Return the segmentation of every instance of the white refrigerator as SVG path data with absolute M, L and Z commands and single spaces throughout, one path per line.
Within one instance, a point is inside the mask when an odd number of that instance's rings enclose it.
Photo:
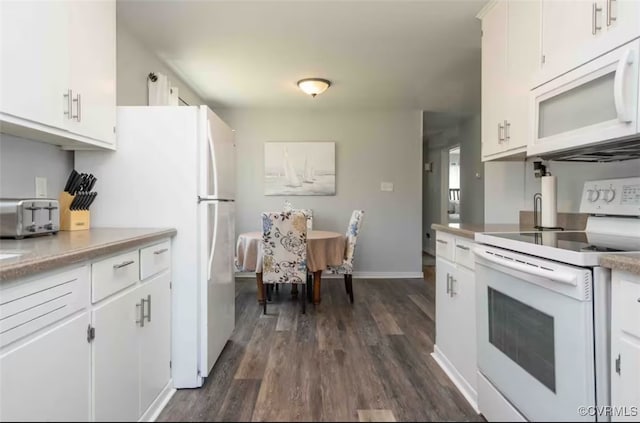
M 201 387 L 234 329 L 235 319 L 235 284 L 233 267 L 235 236 L 235 155 L 234 132 L 206 106 L 117 107 L 117 152 L 79 151 L 75 152 L 75 169 L 96 175 L 98 196 L 92 207 L 92 227 L 176 227 L 177 234 L 172 243 L 172 378 L 176 388 Z

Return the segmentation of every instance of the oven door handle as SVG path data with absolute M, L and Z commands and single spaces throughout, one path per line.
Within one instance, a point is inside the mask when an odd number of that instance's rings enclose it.
M 536 265 L 532 265 L 518 262 L 508 259 L 501 258 L 489 253 L 485 250 L 481 248 L 477 248 L 473 250 L 477 256 L 485 260 L 502 266 L 514 270 L 535 276 L 573 286 L 577 286 L 576 274 L 559 270 L 546 270 Z

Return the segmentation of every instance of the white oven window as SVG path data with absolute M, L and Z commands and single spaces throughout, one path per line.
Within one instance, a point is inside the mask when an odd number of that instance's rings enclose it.
M 613 71 L 560 94 L 549 98 L 539 103 L 538 137 L 543 138 L 601 123 L 617 118 L 617 112 L 613 95 L 614 91 L 615 69 Z
M 556 388 L 554 325 L 554 318 L 488 286 L 488 296 L 489 342 L 501 351 L 528 373 L 555 393 Z

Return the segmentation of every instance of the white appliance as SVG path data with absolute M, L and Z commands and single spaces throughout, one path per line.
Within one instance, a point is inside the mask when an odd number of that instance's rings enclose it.
M 174 227 L 178 230 L 172 246 L 172 377 L 176 388 L 190 388 L 202 385 L 234 329 L 235 319 L 234 241 L 235 155 L 234 133 L 218 116 L 205 106 L 176 107 L 117 107 L 118 149 L 115 153 L 79 151 L 74 155 L 77 168 L 90 170 L 100 182 L 101 190 L 92 210 L 92 225 L 100 227 Z
M 540 156 L 554 160 L 571 159 L 563 157 L 563 152 L 598 146 L 591 153 L 607 149 L 601 145 L 614 140 L 638 139 L 640 135 L 640 110 L 638 106 L 640 71 L 640 39 L 636 39 L 553 80 L 534 89 L 531 94 L 534 133 L 527 148 L 527 156 Z M 640 152 L 636 140 L 634 152 L 636 157 Z M 626 143 L 623 148 L 628 152 L 631 146 Z
M 609 380 L 610 376 L 609 337 L 610 313 L 610 270 L 598 266 L 599 257 L 603 254 L 629 254 L 640 251 L 640 177 L 622 179 L 585 182 L 580 210 L 590 215 L 585 231 L 502 233 L 476 234 L 476 258 L 478 337 L 478 401 L 480 410 L 489 421 L 504 419 L 539 421 L 596 421 L 595 415 L 579 415 L 579 407 L 610 405 Z

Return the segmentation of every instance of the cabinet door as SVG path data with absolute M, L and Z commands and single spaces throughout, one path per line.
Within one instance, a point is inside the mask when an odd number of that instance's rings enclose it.
M 69 12 L 70 78 L 70 84 L 73 91 L 73 118 L 67 121 L 69 131 L 111 144 L 115 142 L 116 100 L 116 11 L 115 0 L 103 0 L 101 1 L 77 1 L 69 2 Z
M 138 290 L 133 290 L 117 296 L 93 310 L 93 323 L 96 333 L 92 344 L 93 352 L 93 384 L 95 421 L 134 421 L 138 419 L 139 413 L 139 394 L 138 323 L 140 312 L 140 296 Z
M 453 336 L 453 348 L 449 359 L 464 378 L 475 390 L 476 388 L 476 374 L 477 374 L 476 351 L 475 276 L 473 272 L 465 268 L 457 266 L 453 275 L 453 280 L 451 284 L 451 308 L 455 326 Z
M 482 104 L 481 122 L 482 126 L 482 156 L 485 157 L 501 151 L 504 134 L 503 124 L 506 118 L 504 114 L 504 83 L 507 73 L 506 61 L 507 57 L 507 1 L 499 1 L 482 20 L 482 82 L 481 86 Z
M 612 421 L 638 421 L 638 415 L 631 412 L 631 407 L 635 407 L 636 410 L 640 410 L 640 339 L 619 334 L 612 337 L 612 368 L 611 399 L 613 407 L 627 407 L 628 415 L 612 416 Z
M 617 47 L 640 36 L 640 2 L 636 0 L 607 0 L 602 2 L 604 21 L 602 27 L 604 31 L 603 38 L 606 45 L 602 48 L 606 51 Z
M 454 313 L 452 299 L 449 292 L 450 280 L 455 275 L 455 266 L 447 260 L 437 257 L 436 260 L 436 344 L 441 352 L 450 360 L 455 348 L 455 340 L 458 335 L 457 321 L 458 317 Z
M 144 326 L 139 328 L 140 392 L 140 414 L 144 413 L 169 381 L 170 377 L 170 312 L 171 308 L 170 287 L 170 272 L 164 272 L 145 282 L 137 292 L 140 300 L 145 298 L 145 317 Z
M 507 77 L 505 81 L 505 94 L 506 98 L 505 119 L 507 119 L 507 127 L 505 131 L 505 140 L 502 145 L 504 151 L 526 146 L 531 135 L 530 90 L 533 77 L 540 64 L 540 1 L 524 0 L 509 3 L 507 24 L 508 28 L 507 45 Z
M 1 1 L 0 6 L 0 60 L 2 64 L 0 71 L 0 112 L 31 121 L 63 129 L 69 102 L 64 97 L 69 87 L 68 6 L 66 1 Z
M 87 340 L 87 329 L 90 321 L 88 311 L 58 325 L 18 347 L 0 355 L 0 421 L 89 421 L 90 417 L 90 346 Z

